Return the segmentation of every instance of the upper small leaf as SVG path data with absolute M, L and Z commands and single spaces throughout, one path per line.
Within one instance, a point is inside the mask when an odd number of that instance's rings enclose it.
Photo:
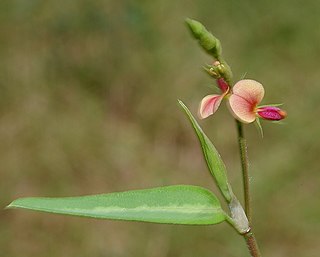
M 212 143 L 203 131 L 189 110 L 182 101 L 178 100 L 179 104 L 180 104 L 187 115 L 198 137 L 208 168 L 215 180 L 221 192 L 227 201 L 230 202 L 233 195 L 231 187 L 228 182 L 226 174 L 226 169 L 224 164 L 219 154 L 216 149 Z
M 187 185 L 178 185 L 142 190 L 137 190 L 115 193 L 76 197 L 54 198 L 43 197 L 21 198 L 12 202 L 7 208 L 21 208 L 45 212 L 87 217 L 107 219 L 152 222 L 158 223 L 181 224 L 207 225 L 220 223 L 226 219 L 226 215 L 222 209 L 218 200 L 212 193 L 206 189 L 200 187 Z

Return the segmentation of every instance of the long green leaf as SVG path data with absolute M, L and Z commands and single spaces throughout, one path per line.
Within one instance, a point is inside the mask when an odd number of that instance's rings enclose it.
M 87 217 L 107 219 L 152 222 L 158 223 L 207 225 L 220 223 L 226 219 L 226 215 L 221 208 L 219 201 L 212 193 L 206 189 L 200 187 L 188 185 L 177 185 L 143 190 L 137 190 L 115 193 L 76 197 L 54 198 L 41 197 L 21 198 L 14 201 L 6 208 L 21 208 L 45 212 Z
M 228 182 L 226 174 L 226 169 L 224 164 L 219 154 L 216 149 L 212 143 L 203 131 L 189 110 L 182 101 L 178 100 L 179 103 L 187 115 L 196 133 L 200 143 L 203 153 L 205 159 L 209 170 L 214 178 L 221 192 L 227 201 L 230 202 L 232 198 L 233 193 L 231 187 Z

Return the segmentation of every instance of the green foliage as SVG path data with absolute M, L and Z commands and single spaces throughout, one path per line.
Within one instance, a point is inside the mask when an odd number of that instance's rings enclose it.
M 88 217 L 94 218 L 137 221 L 177 224 L 207 225 L 220 223 L 226 219 L 226 215 L 223 211 L 217 198 L 209 191 L 201 187 L 184 185 L 178 185 L 142 190 L 138 190 L 115 193 L 76 197 L 54 198 L 45 198 L 41 197 L 25 198 L 18 199 L 12 202 L 7 208 L 19 208 L 45 212 Z
M 200 143 L 204 156 L 206 162 L 209 170 L 214 178 L 221 192 L 227 201 L 230 202 L 232 198 L 233 194 L 231 187 L 228 182 L 225 166 L 219 154 L 214 146 L 210 140 L 203 131 L 191 113 L 182 101 L 178 100 L 179 103 L 185 112 L 189 119 L 196 133 Z

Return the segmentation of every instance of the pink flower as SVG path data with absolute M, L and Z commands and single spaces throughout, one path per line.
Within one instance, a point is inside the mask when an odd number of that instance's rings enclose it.
M 216 94 L 210 95 L 208 95 L 203 98 L 200 104 L 199 113 L 199 117 L 202 119 L 206 118 L 211 115 L 215 113 L 219 107 L 224 97 L 228 95 L 230 88 L 228 84 L 223 78 L 218 78 L 217 81 L 218 86 L 222 92 L 221 96 Z
M 244 123 L 250 123 L 254 122 L 258 118 L 262 118 L 268 120 L 278 121 L 284 119 L 286 116 L 286 112 L 275 106 L 263 106 L 259 107 L 258 105 L 262 100 L 264 96 L 264 89 L 261 83 L 254 80 L 246 79 L 238 81 L 231 90 L 227 82 L 222 78 L 217 79 L 217 83 L 223 94 L 219 95 L 215 94 L 204 97 L 200 104 L 199 113 L 200 118 L 203 119 L 215 113 L 219 107 L 223 98 L 227 97 L 228 98 L 229 105 L 231 112 L 235 118 Z
M 259 82 L 248 79 L 237 81 L 232 90 L 232 93 L 229 98 L 229 103 L 230 109 L 234 117 L 240 121 L 245 123 L 249 123 L 254 122 L 257 118 L 261 118 L 269 120 L 277 121 L 286 118 L 286 112 L 277 107 L 273 106 L 268 106 L 258 107 L 258 105 L 264 97 L 264 90 L 263 86 Z

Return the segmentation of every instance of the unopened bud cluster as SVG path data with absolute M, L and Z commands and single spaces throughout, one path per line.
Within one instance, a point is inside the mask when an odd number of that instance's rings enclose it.
M 207 30 L 200 22 L 190 19 L 186 19 L 186 22 L 190 30 L 194 37 L 198 40 L 199 44 L 203 47 L 204 50 L 217 59 L 221 59 L 220 58 L 222 51 L 221 45 L 220 41 L 209 32 Z
M 208 73 L 211 76 L 215 78 L 223 77 L 226 81 L 230 82 L 232 78 L 232 73 L 230 68 L 228 64 L 224 60 L 222 56 L 222 49 L 220 41 L 207 30 L 200 22 L 190 19 L 186 19 L 186 23 L 194 38 L 197 39 L 201 47 L 216 60 L 212 65 L 208 65 L 204 68 Z

